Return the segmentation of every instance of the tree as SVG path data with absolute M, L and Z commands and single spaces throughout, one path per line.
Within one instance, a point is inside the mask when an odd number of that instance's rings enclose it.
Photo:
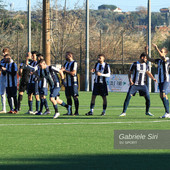
M 143 6 L 138 6 L 136 9 L 136 11 L 140 14 L 142 14 L 146 15 L 147 13 L 147 8 Z
M 4 10 L 5 6 L 3 2 L 3 0 L 0 0 L 0 11 L 3 10 Z
M 99 11 L 100 10 L 105 9 L 110 10 L 114 10 L 118 7 L 114 5 L 100 5 L 102 6 L 98 6 Z

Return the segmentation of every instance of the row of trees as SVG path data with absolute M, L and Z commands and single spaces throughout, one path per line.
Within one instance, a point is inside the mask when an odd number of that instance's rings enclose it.
M 135 28 L 136 23 L 139 18 L 146 17 L 146 14 L 137 12 L 135 13 L 118 15 L 110 11 L 104 11 L 102 10 L 98 11 L 91 10 L 90 13 L 90 68 L 94 65 L 94 61 L 96 61 L 96 56 L 100 53 L 104 53 L 107 57 L 107 61 L 110 63 L 129 63 L 137 59 L 143 50 L 146 43 L 146 30 L 139 30 Z M 54 5 L 51 10 L 51 57 L 52 63 L 59 63 L 63 64 L 65 59 L 64 55 L 66 51 L 72 51 L 79 65 L 79 72 L 83 73 L 85 65 L 85 12 L 84 7 L 79 9 L 67 11 L 65 10 L 58 10 Z M 0 17 L 0 48 L 8 47 L 11 49 L 12 53 L 14 59 L 20 62 L 24 59 L 25 55 L 27 52 L 27 13 L 22 11 L 18 12 L 10 12 L 5 10 L 1 10 Z M 36 8 L 32 13 L 32 50 L 36 50 L 42 53 L 42 3 L 39 7 L 38 4 Z M 162 35 L 157 31 L 153 33 L 152 37 L 155 43 L 169 45 L 165 42 L 169 40 L 166 35 Z M 108 17 L 112 15 L 115 17 Z

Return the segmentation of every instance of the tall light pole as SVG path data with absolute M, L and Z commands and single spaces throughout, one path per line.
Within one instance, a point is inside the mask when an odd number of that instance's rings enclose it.
M 30 0 L 28 0 L 27 3 L 27 7 L 28 11 L 27 15 L 28 29 L 28 52 L 31 52 L 31 4 Z
M 124 32 L 122 32 L 122 72 L 124 75 Z
M 50 57 L 50 41 L 51 43 L 50 38 L 51 38 L 50 35 L 50 0 L 43 0 L 43 54 L 45 57 L 45 58 L 47 65 L 50 65 L 51 64 Z
M 148 0 L 148 41 L 147 39 L 148 42 L 147 43 L 149 48 L 148 49 L 148 54 L 150 58 L 151 56 L 151 0 Z M 151 91 L 151 80 L 152 79 L 148 78 L 148 87 L 150 93 Z M 149 62 L 149 70 L 151 73 L 151 62 Z
M 86 0 L 86 53 L 85 68 L 85 91 L 89 91 L 89 0 Z

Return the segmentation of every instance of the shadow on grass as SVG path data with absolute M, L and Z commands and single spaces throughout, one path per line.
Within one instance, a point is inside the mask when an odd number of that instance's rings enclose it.
M 0 169 L 10 170 L 14 169 L 15 170 L 56 170 L 56 169 L 61 170 L 85 170 L 97 170 L 127 170 L 133 170 L 133 169 L 137 170 L 148 169 L 152 170 L 161 169 L 167 170 L 170 169 L 170 165 L 169 162 L 170 158 L 170 154 L 112 154 L 108 155 L 71 155 L 65 156 L 55 155 L 51 157 L 28 158 L 22 158 L 0 159 Z
M 130 114 L 125 117 L 119 117 L 119 115 L 108 115 L 104 116 L 98 115 L 88 116 L 84 115 L 74 116 L 63 116 L 62 114 L 56 119 L 59 120 L 71 120 L 69 119 L 75 120 L 79 120 L 77 119 L 84 120 L 106 120 L 111 119 L 109 120 L 124 121 L 131 121 L 150 120 L 164 120 L 166 119 L 161 119 L 157 116 L 148 116 L 144 115 L 139 117 L 137 115 L 135 118 L 134 114 L 132 117 Z M 51 119 L 53 118 L 53 114 L 44 116 L 45 115 L 37 115 L 21 114 L 0 114 L 0 118 L 3 119 L 45 119 L 43 120 Z
M 0 118 L 3 119 L 52 119 L 53 117 L 53 115 L 49 116 L 39 115 L 40 116 L 36 115 L 26 115 L 22 114 L 18 115 L 20 114 L 15 115 L 11 114 L 12 115 L 8 114 L 5 114 L 7 115 L 0 115 Z M 86 115 L 82 116 L 83 115 L 79 116 L 62 116 L 62 115 L 55 120 L 61 120 L 61 119 L 65 120 L 70 119 L 74 120 L 81 119 L 85 119 L 83 120 L 88 119 L 94 120 L 97 119 L 112 119 L 109 115 L 108 117 L 104 116 L 106 117 L 100 116 L 84 116 Z

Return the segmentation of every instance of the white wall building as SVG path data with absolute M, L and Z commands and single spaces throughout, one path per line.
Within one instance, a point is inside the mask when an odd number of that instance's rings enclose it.
M 123 11 L 119 8 L 114 9 L 116 10 L 112 10 L 115 12 L 121 12 Z

